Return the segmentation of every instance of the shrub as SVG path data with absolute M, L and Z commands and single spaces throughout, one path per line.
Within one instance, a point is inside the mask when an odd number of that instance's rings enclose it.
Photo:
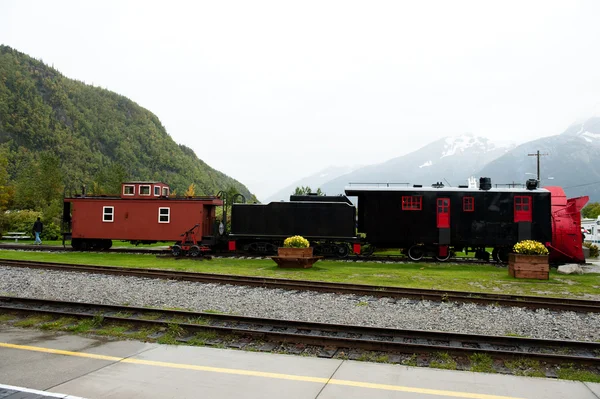
M 21 210 L 19 211 L 6 211 L 4 214 L 2 230 L 5 231 L 24 232 L 32 235 L 32 229 L 33 225 L 37 218 L 42 216 L 40 212 L 36 211 L 28 210 Z
M 514 245 L 513 250 L 514 253 L 526 255 L 548 255 L 549 252 L 547 248 L 540 242 L 532 240 L 523 240 Z
M 593 258 L 597 258 L 599 255 L 599 247 L 596 245 L 592 243 L 588 242 L 584 242 L 583 245 L 585 247 L 589 248 L 590 252 L 590 257 Z
M 60 227 L 53 223 L 44 223 L 43 230 L 41 237 L 44 240 L 56 240 L 61 239 L 62 236 Z
M 284 247 L 291 248 L 307 248 L 310 246 L 309 241 L 302 237 L 303 236 L 298 236 L 295 236 L 289 237 L 284 240 Z

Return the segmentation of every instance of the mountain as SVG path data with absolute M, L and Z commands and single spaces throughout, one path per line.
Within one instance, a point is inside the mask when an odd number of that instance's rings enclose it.
M 289 200 L 290 195 L 294 193 L 296 187 L 309 187 L 315 191 L 325 183 L 340 176 L 347 174 L 359 168 L 361 166 L 331 166 L 314 174 L 297 181 L 282 189 L 266 198 L 263 202 L 267 203 L 275 201 Z M 323 193 L 327 194 L 329 193 L 325 192 Z
M 503 155 L 513 147 L 511 146 L 500 146 L 487 139 L 468 134 L 458 136 L 442 138 L 427 145 L 416 151 L 387 161 L 379 164 L 367 166 L 329 181 L 321 185 L 321 190 L 330 195 L 336 195 L 344 192 L 344 187 L 351 183 L 404 183 L 428 185 L 438 182 L 454 186 L 466 184 L 468 177 L 472 176 L 489 162 Z
M 27 180 L 27 175 L 40 168 L 42 158 L 57 160 L 62 187 L 73 188 L 85 184 L 91 190 L 101 191 L 106 182 L 119 177 L 129 180 L 159 180 L 167 183 L 181 195 L 193 182 L 196 195 L 216 194 L 219 190 L 236 190 L 248 198 L 252 195 L 243 184 L 212 168 L 197 157 L 191 149 L 175 142 L 168 134 L 157 116 L 122 95 L 64 77 L 61 73 L 39 61 L 4 45 L 0 45 L 0 162 L 4 157 L 8 186 L 20 187 L 18 182 Z M 198 140 L 209 142 L 214 138 L 198 135 Z
M 487 164 L 478 172 L 477 176 L 491 176 L 492 184 L 516 182 L 522 183 L 529 178 L 536 178 L 537 172 L 537 157 L 528 155 L 540 152 L 540 177 L 542 186 L 560 186 L 564 188 L 568 197 L 574 197 L 588 195 L 591 202 L 600 202 L 600 117 L 593 117 L 584 121 L 576 123 L 570 126 L 560 135 L 546 137 L 522 144 L 504 155 Z

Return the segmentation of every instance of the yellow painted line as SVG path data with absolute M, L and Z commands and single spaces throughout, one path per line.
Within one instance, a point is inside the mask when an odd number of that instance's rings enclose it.
M 381 384 L 347 380 L 343 380 L 276 373 L 237 369 L 224 368 L 165 362 L 136 359 L 62 350 L 40 347 L 13 344 L 0 342 L 0 347 L 61 355 L 70 356 L 125 363 L 167 368 L 193 370 L 199 371 L 277 379 L 337 385 L 380 390 L 393 391 L 416 393 L 426 395 L 433 395 L 458 398 L 475 399 L 524 399 L 524 398 L 464 392 L 411 387 L 396 385 Z

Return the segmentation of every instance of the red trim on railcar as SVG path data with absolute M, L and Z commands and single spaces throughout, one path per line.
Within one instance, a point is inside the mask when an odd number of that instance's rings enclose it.
M 553 262 L 585 262 L 585 258 L 583 254 L 581 238 L 581 210 L 589 200 L 588 196 L 567 199 L 565 194 L 562 188 L 557 186 L 548 186 L 544 188 L 551 192 L 552 241 L 549 260 Z
M 236 249 L 236 241 L 229 241 L 228 244 L 228 250 L 231 251 L 235 251 Z
M 532 222 L 532 196 L 514 196 L 514 222 Z
M 450 228 L 450 198 L 437 198 L 437 228 Z
M 360 254 L 361 250 L 361 244 L 359 243 L 354 243 L 353 246 L 353 253 L 356 254 Z

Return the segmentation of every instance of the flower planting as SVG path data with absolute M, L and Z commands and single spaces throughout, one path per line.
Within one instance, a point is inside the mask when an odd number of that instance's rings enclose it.
M 523 240 L 514 245 L 513 250 L 514 253 L 524 255 L 548 255 L 549 252 L 547 248 L 540 242 L 532 240 Z

